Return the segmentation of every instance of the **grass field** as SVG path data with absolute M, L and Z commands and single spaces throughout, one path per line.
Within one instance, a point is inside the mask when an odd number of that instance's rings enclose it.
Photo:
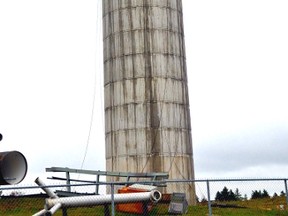
M 217 203 L 222 207 L 212 207 L 213 216 L 288 216 L 288 210 L 285 210 L 286 206 L 286 201 L 285 197 L 277 197 L 275 198 L 271 198 L 242 201 L 221 203 Z M 0 198 L 0 216 L 21 216 L 32 215 L 43 209 L 44 205 L 44 198 L 10 197 L 12 198 Z M 74 208 L 68 209 L 68 216 L 79 216 L 83 215 L 87 216 L 91 215 L 104 215 L 104 209 L 101 205 L 96 207 Z M 189 206 L 187 215 L 203 216 L 208 215 L 208 207 L 206 203 L 201 203 L 196 206 Z M 168 215 L 168 204 L 158 204 L 150 213 L 149 215 Z M 134 214 L 128 214 L 115 212 L 117 216 L 125 216 L 129 215 L 131 216 Z M 62 211 L 60 210 L 54 215 L 59 216 L 62 216 Z M 279 208 L 280 205 L 284 205 L 284 210 Z M 227 207 L 231 205 L 235 207 Z

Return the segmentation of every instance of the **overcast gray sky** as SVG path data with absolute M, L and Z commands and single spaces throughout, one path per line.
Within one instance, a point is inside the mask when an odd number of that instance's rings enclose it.
M 287 61 L 288 53 L 288 31 L 287 27 L 288 17 L 287 11 L 288 7 L 288 1 L 255 0 L 233 1 L 229 0 L 223 1 L 195 1 L 183 0 L 184 7 L 186 38 L 187 61 L 189 76 L 190 95 L 196 176 L 237 177 L 287 177 L 288 165 L 287 149 L 288 137 L 288 104 L 286 95 L 288 91 L 287 81 L 288 77 L 288 65 Z
M 288 2 L 284 0 L 183 0 L 185 33 L 192 125 L 192 133 L 196 178 L 263 177 L 287 177 L 288 169 L 287 145 L 288 141 L 288 104 L 287 100 L 288 56 Z M 53 166 L 81 168 L 87 147 L 87 154 L 83 165 L 84 169 L 105 170 L 104 123 L 104 112 L 103 108 L 101 10 L 99 0 L 52 0 L 48 1 L 34 0 L 0 1 L 0 133 L 4 134 L 0 146 L 0 151 L 17 150 L 23 153 L 27 158 L 29 169 L 25 183 L 30 183 L 38 176 L 45 175 L 45 168 Z M 94 102 L 94 114 L 90 137 L 89 133 Z

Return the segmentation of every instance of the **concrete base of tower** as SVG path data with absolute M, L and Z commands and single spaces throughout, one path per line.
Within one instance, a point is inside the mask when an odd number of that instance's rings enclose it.
M 163 156 L 146 157 L 134 155 L 135 156 L 131 156 L 112 158 L 106 160 L 106 167 L 107 171 L 120 172 L 147 173 L 162 173 L 167 172 L 169 175 L 169 180 L 166 187 L 160 188 L 158 189 L 164 194 L 181 193 L 185 193 L 189 205 L 196 205 L 196 197 L 194 180 L 193 161 L 191 155 L 179 155 L 171 157 L 171 155 Z M 106 181 L 126 181 L 126 178 L 114 177 L 109 177 Z M 137 181 L 141 181 L 140 177 Z

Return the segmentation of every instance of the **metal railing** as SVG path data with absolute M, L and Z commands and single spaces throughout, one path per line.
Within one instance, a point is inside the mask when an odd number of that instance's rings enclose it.
M 96 189 L 96 194 L 99 194 L 99 188 L 100 178 L 103 177 L 114 177 L 121 178 L 125 179 L 123 184 L 127 185 L 131 183 L 131 179 L 143 179 L 147 180 L 147 179 L 153 182 L 156 182 L 160 180 L 168 179 L 169 175 L 169 174 L 164 172 L 158 173 L 160 172 L 144 173 L 120 172 L 114 172 L 89 170 L 79 169 L 75 169 L 60 167 L 53 167 L 49 168 L 46 168 L 46 172 L 63 173 L 65 173 L 66 178 L 57 177 L 53 176 L 48 178 L 48 179 L 55 180 L 65 181 L 67 186 L 67 188 L 66 192 L 71 192 L 71 189 L 69 185 L 73 182 L 78 182 L 76 183 L 82 182 L 91 183 L 95 183 Z M 82 174 L 94 176 L 96 180 L 94 180 L 96 181 L 75 179 L 74 179 L 70 176 L 74 174 Z

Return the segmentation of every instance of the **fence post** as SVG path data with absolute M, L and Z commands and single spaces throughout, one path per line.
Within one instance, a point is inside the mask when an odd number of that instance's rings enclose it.
M 71 192 L 71 188 L 70 183 L 71 185 L 70 178 L 70 174 L 68 170 L 66 173 L 66 183 L 67 187 L 66 187 L 68 192 Z
M 111 208 L 112 216 L 115 216 L 115 209 L 114 194 L 114 185 L 115 184 L 111 183 Z
M 284 179 L 285 191 L 286 201 L 286 205 L 288 205 L 288 194 L 287 183 L 287 179 Z
M 211 205 L 210 192 L 209 181 L 207 178 L 206 182 L 207 186 L 207 194 L 208 202 L 209 216 L 212 216 L 212 210 Z
M 96 195 L 99 195 L 99 185 L 100 175 L 96 175 L 96 184 L 97 182 L 96 187 L 96 192 L 95 190 Z

